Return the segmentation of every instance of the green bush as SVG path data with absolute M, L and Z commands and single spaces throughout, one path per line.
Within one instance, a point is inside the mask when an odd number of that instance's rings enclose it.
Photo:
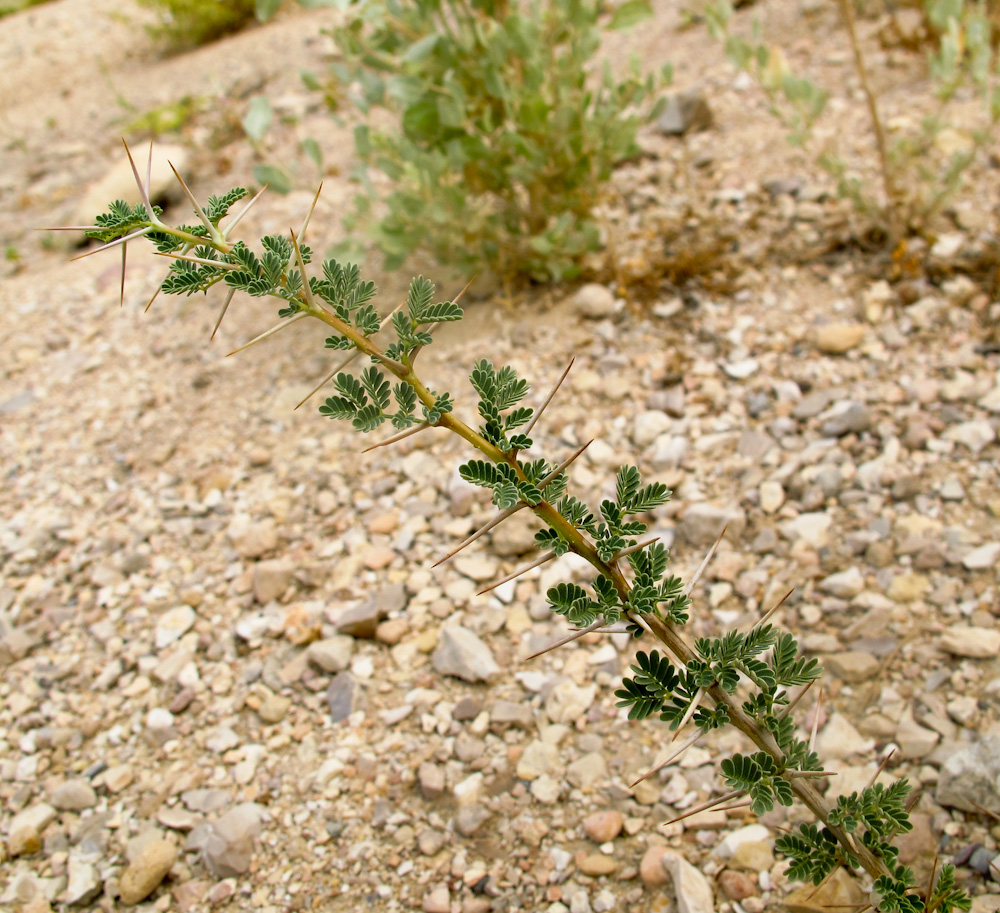
M 355 130 L 356 146 L 364 165 L 358 175 L 365 188 L 347 225 L 369 224 L 391 270 L 400 266 L 414 250 L 426 250 L 442 263 L 472 271 L 486 264 L 501 276 L 524 275 L 541 280 L 574 276 L 582 255 L 599 247 L 599 234 L 591 213 L 615 165 L 637 154 L 636 134 L 651 94 L 669 78 L 669 71 L 644 77 L 635 58 L 624 77 L 614 75 L 609 65 L 593 76 L 588 68 L 600 44 L 602 4 L 596 0 L 543 0 L 520 3 L 512 0 L 360 0 L 350 6 L 350 23 L 330 32 L 342 56 L 333 73 L 344 85 L 353 85 L 352 99 L 364 114 L 379 106 L 399 114 L 395 127 L 381 128 L 366 122 Z M 607 24 L 614 29 L 628 26 L 651 14 L 646 0 L 630 0 L 617 8 Z M 371 172 L 384 174 L 391 188 L 384 198 L 385 212 L 378 218 L 371 202 L 380 198 Z
M 247 27 L 256 17 L 256 0 L 136 0 L 140 5 L 153 10 L 157 15 L 158 23 L 147 29 L 155 39 L 163 41 L 176 51 L 200 46 Z

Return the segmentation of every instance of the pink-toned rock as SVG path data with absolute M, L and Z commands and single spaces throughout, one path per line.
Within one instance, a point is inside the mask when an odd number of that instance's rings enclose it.
M 719 883 L 726 896 L 731 900 L 738 902 L 757 894 L 756 881 L 751 876 L 743 872 L 728 869 L 719 874 Z
M 583 823 L 584 830 L 588 838 L 599 844 L 608 842 L 616 838 L 621 831 L 624 823 L 622 815 L 617 811 L 594 812 L 586 818 Z
M 648 887 L 660 886 L 668 883 L 670 879 L 666 870 L 663 866 L 663 860 L 668 851 L 664 846 L 651 846 L 643 856 L 640 866 L 640 876 L 644 884 Z

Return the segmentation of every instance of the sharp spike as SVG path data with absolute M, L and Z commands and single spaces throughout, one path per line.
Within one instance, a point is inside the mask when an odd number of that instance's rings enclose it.
M 575 355 L 569 362 L 552 389 L 542 404 L 535 413 L 525 429 L 524 433 L 528 435 L 541 415 L 548 406 L 559 389 L 575 362 Z
M 671 741 L 675 741 L 696 711 L 700 702 L 707 692 L 706 688 L 699 688 L 679 724 Z
M 892 747 L 885 755 L 880 762 L 876 771 L 865 786 L 865 789 L 871 788 L 874 784 L 879 775 L 885 768 L 888 762 L 897 748 Z
M 162 288 L 158 287 L 148 302 L 144 310 L 144 313 L 148 312 L 154 302 L 160 293 L 161 289 Z
M 807 896 L 806 901 L 811 900 L 816 895 L 826 882 L 839 867 L 840 866 L 835 866 L 821 881 L 818 885 L 815 886 L 813 891 Z
M 363 454 L 388 445 L 395 443 L 430 427 L 432 427 L 426 422 L 421 423 L 404 430 L 392 436 L 361 451 Z
M 544 489 L 557 475 L 566 470 L 593 442 L 593 438 L 580 447 L 567 459 L 538 483 L 538 489 Z
M 320 182 L 309 209 L 303 221 L 303 223 L 298 236 L 304 240 L 309 225 L 323 188 L 323 183 Z
M 236 288 L 231 288 L 228 293 L 224 301 L 215 324 L 210 337 L 210 341 L 214 340 L 216 334 L 227 311 L 236 291 Z
M 937 869 L 939 862 L 939 851 L 936 851 L 935 854 L 930 875 L 927 886 L 927 889 L 924 898 L 925 910 L 928 905 L 935 884 L 937 873 Z
M 478 591 L 477 595 L 482 595 L 546 563 L 556 557 L 555 552 L 550 550 L 529 565 L 514 572 Z
M 309 316 L 304 312 L 299 312 L 266 331 L 232 352 L 228 353 L 227 357 L 237 354 L 273 335 L 301 319 Z
M 809 752 L 813 751 L 817 734 L 820 712 L 822 704 L 822 686 L 818 691 L 817 703 L 814 714 L 808 748 Z
M 574 631 L 565 637 L 534 653 L 525 658 L 524 662 L 527 662 L 567 644 L 572 642 L 587 634 L 597 630 L 605 624 L 603 618 L 596 621 L 587 627 Z
M 361 354 L 360 350 L 355 350 L 352 354 L 339 365 L 328 375 L 303 399 L 298 403 L 293 411 L 295 411 L 303 405 L 317 392 L 338 374 L 356 360 Z
M 613 563 L 624 557 L 639 551 L 659 540 L 660 536 L 658 536 L 643 542 L 623 549 L 614 555 L 609 563 Z
M 151 177 L 153 158 L 153 140 L 151 137 L 150 141 L 147 161 L 146 182 L 147 194 L 151 187 Z
M 779 602 L 768 611 L 759 621 L 755 623 L 753 627 L 760 627 L 764 625 L 781 607 L 794 591 L 793 587 L 783 596 Z
M 502 511 L 489 522 L 466 539 L 462 543 L 436 562 L 431 566 L 436 567 L 448 560 L 460 551 L 475 541 L 487 532 L 512 515 L 527 506 L 524 501 L 522 501 Z
M 783 773 L 786 779 L 808 778 L 822 778 L 837 776 L 837 771 L 814 771 L 792 770 L 787 770 Z
M 724 536 L 728 527 L 728 522 L 723 528 L 716 540 L 704 558 L 693 576 L 692 576 L 684 590 L 684 596 L 689 596 L 710 561 L 714 555 Z
M 244 206 L 237 214 L 222 232 L 224 237 L 228 237 L 229 232 L 236 227 L 236 226 L 255 204 L 269 187 L 269 184 L 265 184 Z
M 224 270 L 235 271 L 240 270 L 240 266 L 223 261 L 208 259 L 186 254 L 171 253 L 155 251 L 153 255 L 172 260 L 180 260 L 200 265 L 205 265 L 219 268 Z
M 304 262 L 298 240 L 294 232 L 290 230 L 294 253 L 297 265 L 302 275 L 302 294 L 308 306 L 314 310 L 322 310 L 316 302 L 311 290 Z
M 694 745 L 696 741 L 702 737 L 704 733 L 699 730 L 674 751 L 664 760 L 655 764 L 651 769 L 629 785 L 630 790 L 635 788 L 638 784 L 661 770 L 673 762 L 689 748 Z
M 37 231 L 97 231 L 102 230 L 101 226 L 93 225 L 87 225 L 85 226 L 61 226 L 39 227 L 32 230 Z
M 815 683 L 818 679 L 813 679 L 798 694 L 778 715 L 778 719 L 781 719 L 787 716 L 801 700 L 809 690 Z
M 214 238 L 218 236 L 218 231 L 210 222 L 188 186 L 172 163 L 167 162 L 175 177 L 181 185 L 185 194 L 192 205 L 195 213 L 207 230 L 210 238 Z
M 132 155 L 124 138 L 121 139 L 124 145 L 135 180 L 141 196 L 141 200 L 147 211 L 150 221 L 157 221 L 149 195 L 148 191 L 148 187 L 144 185 L 137 169 Z
M 131 240 L 145 235 L 154 229 L 152 226 L 148 226 L 109 242 L 104 243 L 102 246 L 86 252 L 73 258 L 71 262 L 85 258 L 105 251 L 113 248 L 121 244 L 126 244 Z
M 734 790 L 720 797 L 702 804 L 692 809 L 686 811 L 681 815 L 676 817 L 660 826 L 667 826 L 729 801 L 734 798 L 742 794 L 742 790 Z
M 123 307 L 124 303 L 124 294 L 126 271 L 127 244 L 123 244 L 121 247 L 122 255 L 121 270 L 120 293 L 120 307 Z

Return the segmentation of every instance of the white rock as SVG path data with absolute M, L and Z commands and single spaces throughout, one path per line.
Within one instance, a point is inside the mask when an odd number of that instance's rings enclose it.
M 442 629 L 432 660 L 435 670 L 441 674 L 451 675 L 470 682 L 488 681 L 500 674 L 500 668 L 497 664 L 489 647 L 472 631 L 459 625 L 448 625 Z
M 821 759 L 843 759 L 855 754 L 863 754 L 872 750 L 875 744 L 874 740 L 864 738 L 852 724 L 841 713 L 834 713 L 818 736 L 816 742 L 816 749 Z
M 161 650 L 175 642 L 193 626 L 198 617 L 192 608 L 186 605 L 181 605 L 167 611 L 158 620 L 155 632 L 155 644 L 157 649 Z
M 996 439 L 996 432 L 988 420 L 973 420 L 949 427 L 944 433 L 943 437 L 963 445 L 973 453 L 977 454 Z
M 950 653 L 960 656 L 979 659 L 995 657 L 1000 653 L 1000 630 L 971 626 L 950 626 L 942 635 L 939 642 L 940 647 Z
M 730 378 L 740 380 L 749 378 L 759 370 L 760 364 L 756 359 L 749 358 L 734 362 L 725 364 L 723 369 Z
M 603 319 L 612 315 L 616 309 L 616 303 L 615 298 L 611 291 L 605 287 L 596 283 L 588 283 L 581 287 L 573 297 L 572 301 L 578 313 L 590 319 Z
M 662 434 L 671 428 L 674 422 L 666 413 L 658 410 L 647 410 L 636 415 L 633 421 L 632 440 L 637 447 L 644 448 L 650 445 Z
M 841 599 L 852 599 L 863 591 L 865 584 L 864 576 L 858 568 L 852 567 L 847 570 L 828 576 L 818 586 L 823 591 Z
M 1000 560 L 1000 541 L 983 545 L 971 551 L 963 557 L 962 564 L 968 570 L 980 570 L 994 568 Z
M 553 688 L 546 700 L 544 706 L 545 711 L 552 723 L 573 723 L 587 711 L 593 702 L 596 695 L 596 685 L 578 686 L 571 681 L 567 680 Z
M 801 513 L 798 517 L 786 522 L 782 527 L 782 532 L 786 538 L 793 542 L 801 540 L 815 548 L 820 548 L 830 543 L 829 531 L 834 519 L 828 514 L 821 512 Z
M 785 500 L 785 492 L 783 487 L 780 482 L 769 480 L 761 483 L 759 487 L 759 500 L 761 509 L 766 513 L 771 514 L 775 513 L 781 507 Z
M 768 841 L 772 838 L 769 829 L 761 824 L 751 824 L 730 832 L 722 839 L 713 851 L 713 855 L 723 859 L 730 859 L 738 847 L 744 843 Z
M 662 867 L 670 875 L 676 899 L 678 913 L 714 913 L 715 907 L 711 885 L 701 871 L 689 863 L 678 851 L 666 850 L 662 857 Z

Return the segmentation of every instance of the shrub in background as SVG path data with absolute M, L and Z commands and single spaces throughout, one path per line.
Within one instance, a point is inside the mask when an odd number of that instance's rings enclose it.
M 814 150 L 817 163 L 837 181 L 838 195 L 847 199 L 884 234 L 893 247 L 910 235 L 926 233 L 932 220 L 963 185 L 963 174 L 981 149 L 995 137 L 1000 115 L 1000 56 L 996 51 L 990 12 L 984 5 L 956 0 L 924 0 L 923 10 L 930 27 L 932 49 L 928 55 L 929 81 L 936 108 L 913 128 L 903 126 L 896 135 L 887 130 L 878 100 L 869 83 L 865 60 L 856 33 L 852 0 L 838 0 L 852 48 L 855 67 L 864 96 L 877 155 L 881 187 L 876 187 L 852 170 L 832 143 Z M 751 74 L 769 97 L 772 111 L 789 130 L 789 143 L 808 146 L 813 141 L 813 127 L 823 112 L 830 92 L 792 71 L 781 48 L 763 43 L 756 23 L 750 42 L 730 31 L 732 4 L 723 0 L 709 9 L 707 19 L 711 32 L 724 41 L 727 55 L 736 67 Z M 978 98 L 982 112 L 976 128 L 957 132 L 949 120 L 949 103 L 961 95 Z
M 643 118 L 657 114 L 648 103 L 653 92 L 669 79 L 669 68 L 656 75 L 642 75 L 638 61 L 632 58 L 627 75 L 617 77 L 607 64 L 596 75 L 589 70 L 600 43 L 602 2 L 595 0 L 360 0 L 349 7 L 350 22 L 330 31 L 341 56 L 333 72 L 343 84 L 355 87 L 350 97 L 365 115 L 377 106 L 397 113 L 400 120 L 391 128 L 365 123 L 354 130 L 363 188 L 347 226 L 369 225 L 390 269 L 397 268 L 417 249 L 428 251 L 441 263 L 472 271 L 488 264 L 499 275 L 525 274 L 539 281 L 574 276 L 581 256 L 599 246 L 598 229 L 590 215 L 615 165 L 637 154 L 636 134 Z M 613 29 L 629 26 L 652 14 L 646 0 L 629 0 L 615 10 L 607 24 Z M 382 198 L 373 171 L 388 179 L 384 213 L 372 203 Z

